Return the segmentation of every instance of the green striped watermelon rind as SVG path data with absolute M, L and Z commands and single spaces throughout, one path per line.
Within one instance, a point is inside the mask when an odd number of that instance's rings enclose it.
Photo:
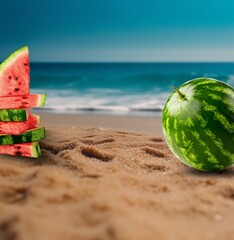
M 19 135 L 1 134 L 0 135 L 0 145 L 8 145 L 21 143 L 32 142 L 36 142 L 41 140 L 45 138 L 46 136 L 45 128 L 44 127 L 40 127 L 38 128 L 34 128 L 36 129 L 29 130 Z
M 0 121 L 4 122 L 8 122 L 17 121 L 15 122 L 27 121 L 28 117 L 27 109 L 0 109 Z
M 209 78 L 199 78 L 188 81 L 178 89 L 184 94 L 182 90 L 187 88 L 187 97 L 193 91 L 195 91 L 193 96 L 187 103 L 186 107 L 181 107 L 185 102 L 175 102 L 175 105 L 171 104 L 173 99 L 179 96 L 175 92 L 169 97 L 164 108 L 162 122 L 164 135 L 170 149 L 182 162 L 196 169 L 204 171 L 215 171 L 225 169 L 234 163 L 234 89 L 229 85 L 218 80 Z

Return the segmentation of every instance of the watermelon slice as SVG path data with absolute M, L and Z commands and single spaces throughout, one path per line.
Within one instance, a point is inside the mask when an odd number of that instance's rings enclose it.
M 10 121 L 16 122 L 27 121 L 29 113 L 29 110 L 27 109 L 0 109 L 0 121 L 5 122 L 12 122 Z
M 45 128 L 43 127 L 39 127 L 41 128 L 36 128 L 26 131 L 23 133 L 19 135 L 1 134 L 0 135 L 0 145 L 8 145 L 21 143 L 32 142 L 36 142 L 45 138 Z
M 28 120 L 23 122 L 0 122 L 0 134 L 8 134 L 17 135 L 21 134 L 26 131 L 31 129 L 35 128 L 40 121 L 40 116 L 35 114 L 30 114 Z
M 0 145 L 0 154 L 12 155 L 17 156 L 21 156 L 37 158 L 41 155 L 41 151 L 40 146 L 38 142 L 33 142 L 31 143 L 27 143 L 8 145 Z
M 10 55 L 5 61 L 1 63 L 0 68 L 0 96 L 12 96 L 27 95 L 29 94 L 30 80 L 29 54 L 28 47 L 26 46 L 19 49 Z
M 0 109 L 6 109 L 23 108 L 27 108 L 42 107 L 45 105 L 46 97 L 46 95 L 44 94 L 33 94 L 31 95 L 18 96 L 6 97 L 0 97 Z

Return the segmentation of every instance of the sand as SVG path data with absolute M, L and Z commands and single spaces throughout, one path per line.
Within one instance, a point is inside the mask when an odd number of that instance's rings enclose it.
M 209 239 L 232 240 L 234 235 L 234 167 L 218 173 L 206 173 L 195 171 L 179 162 L 171 153 L 163 139 L 159 136 L 120 130 L 111 130 L 106 128 L 51 125 L 45 123 L 47 130 L 47 138 L 41 142 L 43 156 L 38 159 L 31 159 L 19 157 L 0 156 L 0 240 L 71 240 L 75 239 L 88 240 L 132 240 L 176 239 L 196 240 Z
M 79 115 L 73 114 L 56 114 L 40 112 L 40 114 L 42 121 L 51 124 L 56 124 L 68 126 L 74 125 L 86 127 L 91 127 L 95 126 L 98 127 L 102 127 L 119 130 L 119 129 L 128 131 L 151 134 L 152 135 L 163 136 L 161 124 L 161 118 L 157 117 L 143 117 L 145 116 L 140 117 L 128 116 L 100 115 L 94 114 L 96 115 L 86 114 Z M 35 113 L 38 114 L 38 112 Z

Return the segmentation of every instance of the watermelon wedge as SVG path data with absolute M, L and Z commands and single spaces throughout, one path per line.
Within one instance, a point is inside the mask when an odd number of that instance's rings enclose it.
M 0 122 L 0 134 L 8 134 L 17 135 L 21 134 L 26 131 L 31 129 L 35 128 L 40 121 L 40 116 L 35 114 L 30 114 L 28 120 L 23 122 Z
M 0 109 L 0 121 L 5 122 L 12 122 L 10 121 L 16 122 L 27 121 L 29 113 L 29 110 L 25 109 Z
M 46 98 L 46 94 L 34 94 L 30 95 L 15 96 L 9 97 L 0 97 L 0 109 L 7 109 L 22 108 L 26 108 L 43 107 L 45 104 Z
M 1 134 L 0 135 L 0 145 L 8 145 L 21 143 L 32 142 L 36 142 L 41 140 L 45 138 L 45 128 L 43 127 L 39 127 L 41 128 L 35 128 L 27 131 L 19 135 Z
M 40 146 L 38 142 L 34 142 L 30 143 L 26 143 L 9 145 L 0 145 L 0 154 L 3 154 L 17 156 L 21 156 L 28 157 L 37 158 L 41 155 L 41 151 Z
M 30 80 L 29 54 L 28 47 L 26 46 L 19 49 L 10 55 L 5 61 L 1 63 L 0 68 L 0 96 L 12 96 L 27 95 L 29 94 Z

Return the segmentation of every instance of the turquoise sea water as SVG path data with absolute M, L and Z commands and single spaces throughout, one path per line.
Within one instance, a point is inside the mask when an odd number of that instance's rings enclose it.
M 160 116 L 162 110 L 166 100 L 172 91 L 172 86 L 178 87 L 183 83 L 191 79 L 204 76 L 216 78 L 225 82 L 234 87 L 234 63 L 31 63 L 31 93 L 47 93 L 47 101 L 44 110 L 55 112 L 70 113 L 92 113 L 126 115 L 147 116 Z

